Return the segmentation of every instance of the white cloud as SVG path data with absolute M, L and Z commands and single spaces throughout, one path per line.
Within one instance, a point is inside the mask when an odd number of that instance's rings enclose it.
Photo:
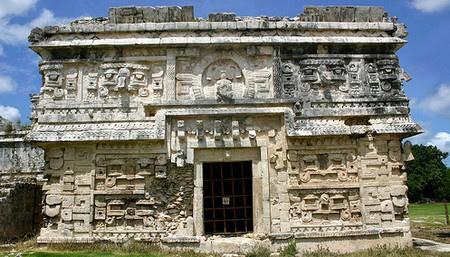
M 15 91 L 17 87 L 17 85 L 15 81 L 10 77 L 8 76 L 0 75 L 0 93 L 11 93 Z
M 21 116 L 19 111 L 17 108 L 10 106 L 6 106 L 0 105 L 0 116 L 6 119 L 14 122 L 18 120 Z
M 19 15 L 23 14 L 29 10 L 34 7 L 37 2 L 37 0 L 1 0 L 0 11 L 0 19 L 6 16 L 15 15 Z
M 443 114 L 446 116 L 450 117 L 450 85 L 445 84 L 441 84 L 443 85 L 439 86 L 438 90 L 431 95 L 424 99 L 420 104 L 421 106 L 427 110 Z
M 43 9 L 40 15 L 28 23 L 24 24 L 20 24 L 10 23 L 10 19 L 0 19 L 0 31 L 3 31 L 0 35 L 0 42 L 7 44 L 14 45 L 18 43 L 25 43 L 30 32 L 34 27 L 43 27 L 49 25 L 56 25 L 67 22 L 69 19 L 65 18 L 61 18 L 55 17 L 51 11 L 47 9 Z
M 428 13 L 436 12 L 450 6 L 450 0 L 413 0 L 412 3 L 413 7 L 421 11 Z
M 4 50 L 2 45 L 0 45 L 0 56 L 3 56 L 4 54 Z
M 427 144 L 428 145 L 434 145 L 438 147 L 441 151 L 448 152 L 450 153 L 450 133 L 446 132 L 439 132 L 433 136 Z

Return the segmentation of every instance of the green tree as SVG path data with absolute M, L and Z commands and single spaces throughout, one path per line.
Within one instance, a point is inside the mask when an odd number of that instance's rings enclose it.
M 413 161 L 407 162 L 406 167 L 408 178 L 409 197 L 412 202 L 415 202 L 427 198 L 436 200 L 449 199 L 450 197 L 450 177 L 449 170 L 443 162 L 443 161 L 449 154 L 441 151 L 435 146 L 413 145 L 412 151 L 415 158 Z

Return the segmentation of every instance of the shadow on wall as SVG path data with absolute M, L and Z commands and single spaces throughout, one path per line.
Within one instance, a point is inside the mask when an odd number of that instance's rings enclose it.
M 36 234 L 39 230 L 42 224 L 41 204 L 42 194 L 42 187 L 32 182 L 12 181 L 4 182 L 0 182 L 0 242 L 13 242 Z

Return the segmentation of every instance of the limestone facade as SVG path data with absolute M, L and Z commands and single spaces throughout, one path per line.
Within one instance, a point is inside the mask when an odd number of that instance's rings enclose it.
M 412 158 L 409 143 L 402 144 L 402 139 L 421 132 L 421 128 L 411 120 L 407 98 L 401 88 L 409 76 L 400 66 L 395 52 L 406 43 L 406 28 L 378 7 L 309 7 L 297 17 L 241 17 L 228 13 L 211 13 L 207 19 L 195 18 L 192 7 L 123 7 L 110 9 L 109 17 L 78 20 L 66 25 L 34 29 L 29 37 L 30 47 L 43 58 L 39 66 L 42 76 L 41 92 L 33 97 L 32 128 L 26 139 L 45 149 L 45 174 L 48 179 L 43 187 L 45 223 L 38 239 L 40 243 L 142 240 L 180 247 L 190 247 L 204 251 L 241 252 L 249 249 L 249 245 L 266 244 L 275 250 L 294 238 L 299 249 L 311 249 L 320 244 L 336 251 L 350 251 L 381 244 L 406 246 L 411 243 L 407 208 L 408 204 L 404 162 Z M 251 193 L 245 207 L 251 209 L 252 224 L 246 224 L 248 233 L 205 233 L 209 186 L 205 177 L 204 164 L 250 162 Z M 221 205 L 239 200 L 234 192 L 230 197 L 221 195 Z M 234 223 L 241 218 L 235 208 Z

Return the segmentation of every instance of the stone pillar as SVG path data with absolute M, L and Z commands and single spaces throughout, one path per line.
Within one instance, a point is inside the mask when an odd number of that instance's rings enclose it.
M 194 225 L 195 235 L 200 236 L 200 235 L 204 235 L 203 212 L 203 165 L 200 161 L 200 163 L 196 163 L 194 169 L 195 169 L 194 174 L 194 186 L 193 211 Z

